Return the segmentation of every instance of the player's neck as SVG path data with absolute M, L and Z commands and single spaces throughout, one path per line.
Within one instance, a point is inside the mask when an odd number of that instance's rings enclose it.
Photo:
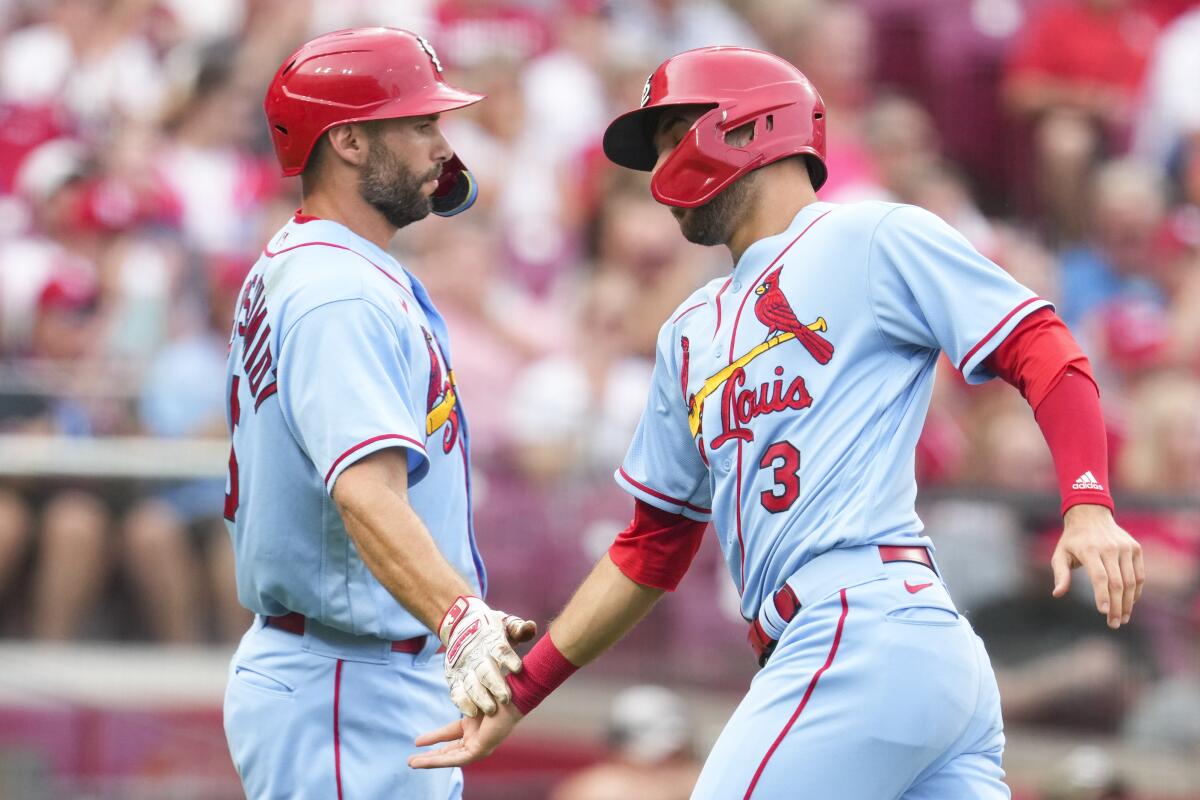
M 797 164 L 782 162 L 762 169 L 751 206 L 743 221 L 735 230 L 728 243 L 735 267 L 749 247 L 759 240 L 780 234 L 787 230 L 800 210 L 818 200 L 807 178 L 807 173 L 796 174 Z M 798 168 L 802 170 L 803 166 L 801 161 Z
M 302 206 L 304 213 L 341 224 L 357 235 L 373 243 L 385 252 L 397 229 L 389 223 L 381 213 L 369 204 L 356 192 L 335 192 L 318 189 L 304 196 Z

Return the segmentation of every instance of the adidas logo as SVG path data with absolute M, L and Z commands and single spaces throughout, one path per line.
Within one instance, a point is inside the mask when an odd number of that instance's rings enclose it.
M 1089 490 L 1104 491 L 1104 487 L 1099 483 L 1091 471 L 1087 471 L 1077 478 L 1071 487 L 1076 490 Z

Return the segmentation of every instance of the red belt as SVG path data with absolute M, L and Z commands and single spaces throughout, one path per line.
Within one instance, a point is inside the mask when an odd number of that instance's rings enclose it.
M 267 625 L 297 635 L 303 635 L 305 631 L 306 617 L 296 612 L 292 612 L 281 616 L 268 616 L 264 618 Z M 418 636 L 404 640 L 391 642 L 391 651 L 410 654 L 416 654 L 421 652 L 425 645 L 428 636 Z
M 936 573 L 936 569 L 927 547 L 921 546 L 888 546 L 882 545 L 877 547 L 882 563 L 911 562 L 925 566 Z M 759 666 L 764 667 L 778 642 L 769 636 L 757 617 L 750 626 L 748 641 L 758 657 Z M 776 610 L 784 623 L 790 622 L 801 608 L 801 604 L 792 587 L 785 583 L 784 587 L 774 595 L 773 600 Z

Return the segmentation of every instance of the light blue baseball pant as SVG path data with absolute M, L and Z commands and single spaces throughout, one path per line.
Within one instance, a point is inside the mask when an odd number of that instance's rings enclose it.
M 692 796 L 693 800 L 812 798 L 818 800 L 1003 800 L 1011 797 L 1000 762 L 1004 744 L 998 687 L 982 642 L 955 608 L 940 578 L 925 566 L 906 562 L 883 564 L 874 546 L 835 549 L 812 560 L 789 580 L 802 605 L 790 623 L 763 621 L 771 636 L 783 632 L 774 653 L 727 724 L 710 753 Z
M 310 622 L 303 636 L 265 626 L 260 616 L 244 636 L 232 660 L 224 703 L 224 726 L 232 758 L 249 800 L 394 800 L 398 798 L 460 800 L 462 792 L 462 770 L 411 770 L 406 764 L 416 735 L 441 727 L 460 717 L 448 694 L 435 636 L 418 655 L 390 651 L 390 643 L 369 637 L 353 637 Z

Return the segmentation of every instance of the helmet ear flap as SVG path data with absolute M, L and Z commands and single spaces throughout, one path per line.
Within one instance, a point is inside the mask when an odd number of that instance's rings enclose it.
M 454 216 L 468 209 L 478 197 L 478 186 L 472 174 L 465 166 L 458 156 L 454 155 L 445 163 L 435 191 L 432 198 L 432 209 L 434 214 L 445 217 Z
M 753 150 L 729 144 L 725 139 L 729 132 L 722 125 L 728 117 L 728 110 L 717 107 L 700 117 L 689 132 L 655 173 L 651 183 L 652 194 L 660 203 L 680 207 L 694 207 L 705 204 L 743 174 L 756 167 L 762 156 Z
M 810 154 L 802 154 L 811 183 L 814 191 L 819 190 L 824 184 L 828 177 L 828 170 L 823 161 L 819 158 Z

